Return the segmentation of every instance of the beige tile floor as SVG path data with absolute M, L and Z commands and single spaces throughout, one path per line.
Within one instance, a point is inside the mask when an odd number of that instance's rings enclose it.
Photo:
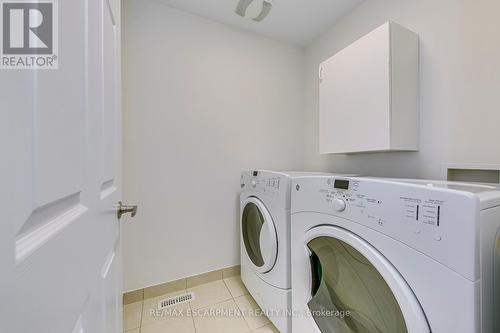
M 279 333 L 277 329 L 272 325 L 268 318 L 253 314 L 260 309 L 256 302 L 248 293 L 239 276 L 228 278 L 200 285 L 181 291 L 130 304 L 124 306 L 124 332 L 129 333 L 242 333 L 248 332 L 263 333 Z M 159 300 L 192 291 L 195 295 L 195 299 L 188 303 L 181 304 L 172 308 L 172 312 L 155 317 L 150 311 L 156 309 Z M 190 317 L 187 310 L 196 311 L 196 315 Z M 209 315 L 215 313 L 220 315 Z

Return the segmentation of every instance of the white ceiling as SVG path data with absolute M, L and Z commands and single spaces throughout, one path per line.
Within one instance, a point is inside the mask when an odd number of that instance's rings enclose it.
M 239 0 L 160 0 L 170 6 L 245 30 L 283 41 L 305 46 L 324 31 L 338 19 L 364 0 L 273 0 L 273 7 L 268 17 L 262 22 L 258 23 L 239 16 L 234 12 Z M 249 7 L 248 12 L 253 9 Z

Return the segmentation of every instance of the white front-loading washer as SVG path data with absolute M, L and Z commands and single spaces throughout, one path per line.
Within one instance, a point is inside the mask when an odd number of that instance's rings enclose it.
M 291 332 L 291 319 L 290 315 L 291 307 L 290 222 L 290 204 L 291 182 L 294 177 L 328 175 L 323 173 L 285 172 L 261 171 L 242 171 L 241 178 L 240 211 L 241 243 L 241 278 L 250 293 L 275 326 L 283 333 Z
M 433 181 L 403 180 L 350 177 L 310 177 L 293 179 L 291 223 L 293 332 L 322 333 L 366 332 L 401 333 L 407 332 L 422 333 L 492 333 L 500 331 L 500 191 L 496 186 Z

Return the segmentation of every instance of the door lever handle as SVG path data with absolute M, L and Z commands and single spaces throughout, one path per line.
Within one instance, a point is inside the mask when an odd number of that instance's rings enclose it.
M 131 213 L 131 217 L 133 217 L 137 214 L 138 206 L 136 205 L 123 205 L 122 201 L 119 201 L 117 207 L 117 218 L 120 219 L 124 214 Z

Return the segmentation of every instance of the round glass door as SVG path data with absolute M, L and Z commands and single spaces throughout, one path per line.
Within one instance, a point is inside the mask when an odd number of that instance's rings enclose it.
M 246 200 L 243 204 L 243 209 L 241 219 L 242 236 L 247 256 L 253 264 L 257 271 L 263 273 L 270 271 L 273 267 L 277 257 L 277 239 L 275 227 L 270 214 L 261 201 L 256 198 L 252 197 Z
M 404 333 L 408 331 L 401 309 L 391 289 L 378 271 L 365 256 L 347 243 L 335 238 L 323 236 L 313 239 L 307 244 L 311 252 L 312 292 L 312 297 L 308 304 L 317 325 L 323 333 Z M 331 311 L 340 315 L 324 316 L 325 311 Z

